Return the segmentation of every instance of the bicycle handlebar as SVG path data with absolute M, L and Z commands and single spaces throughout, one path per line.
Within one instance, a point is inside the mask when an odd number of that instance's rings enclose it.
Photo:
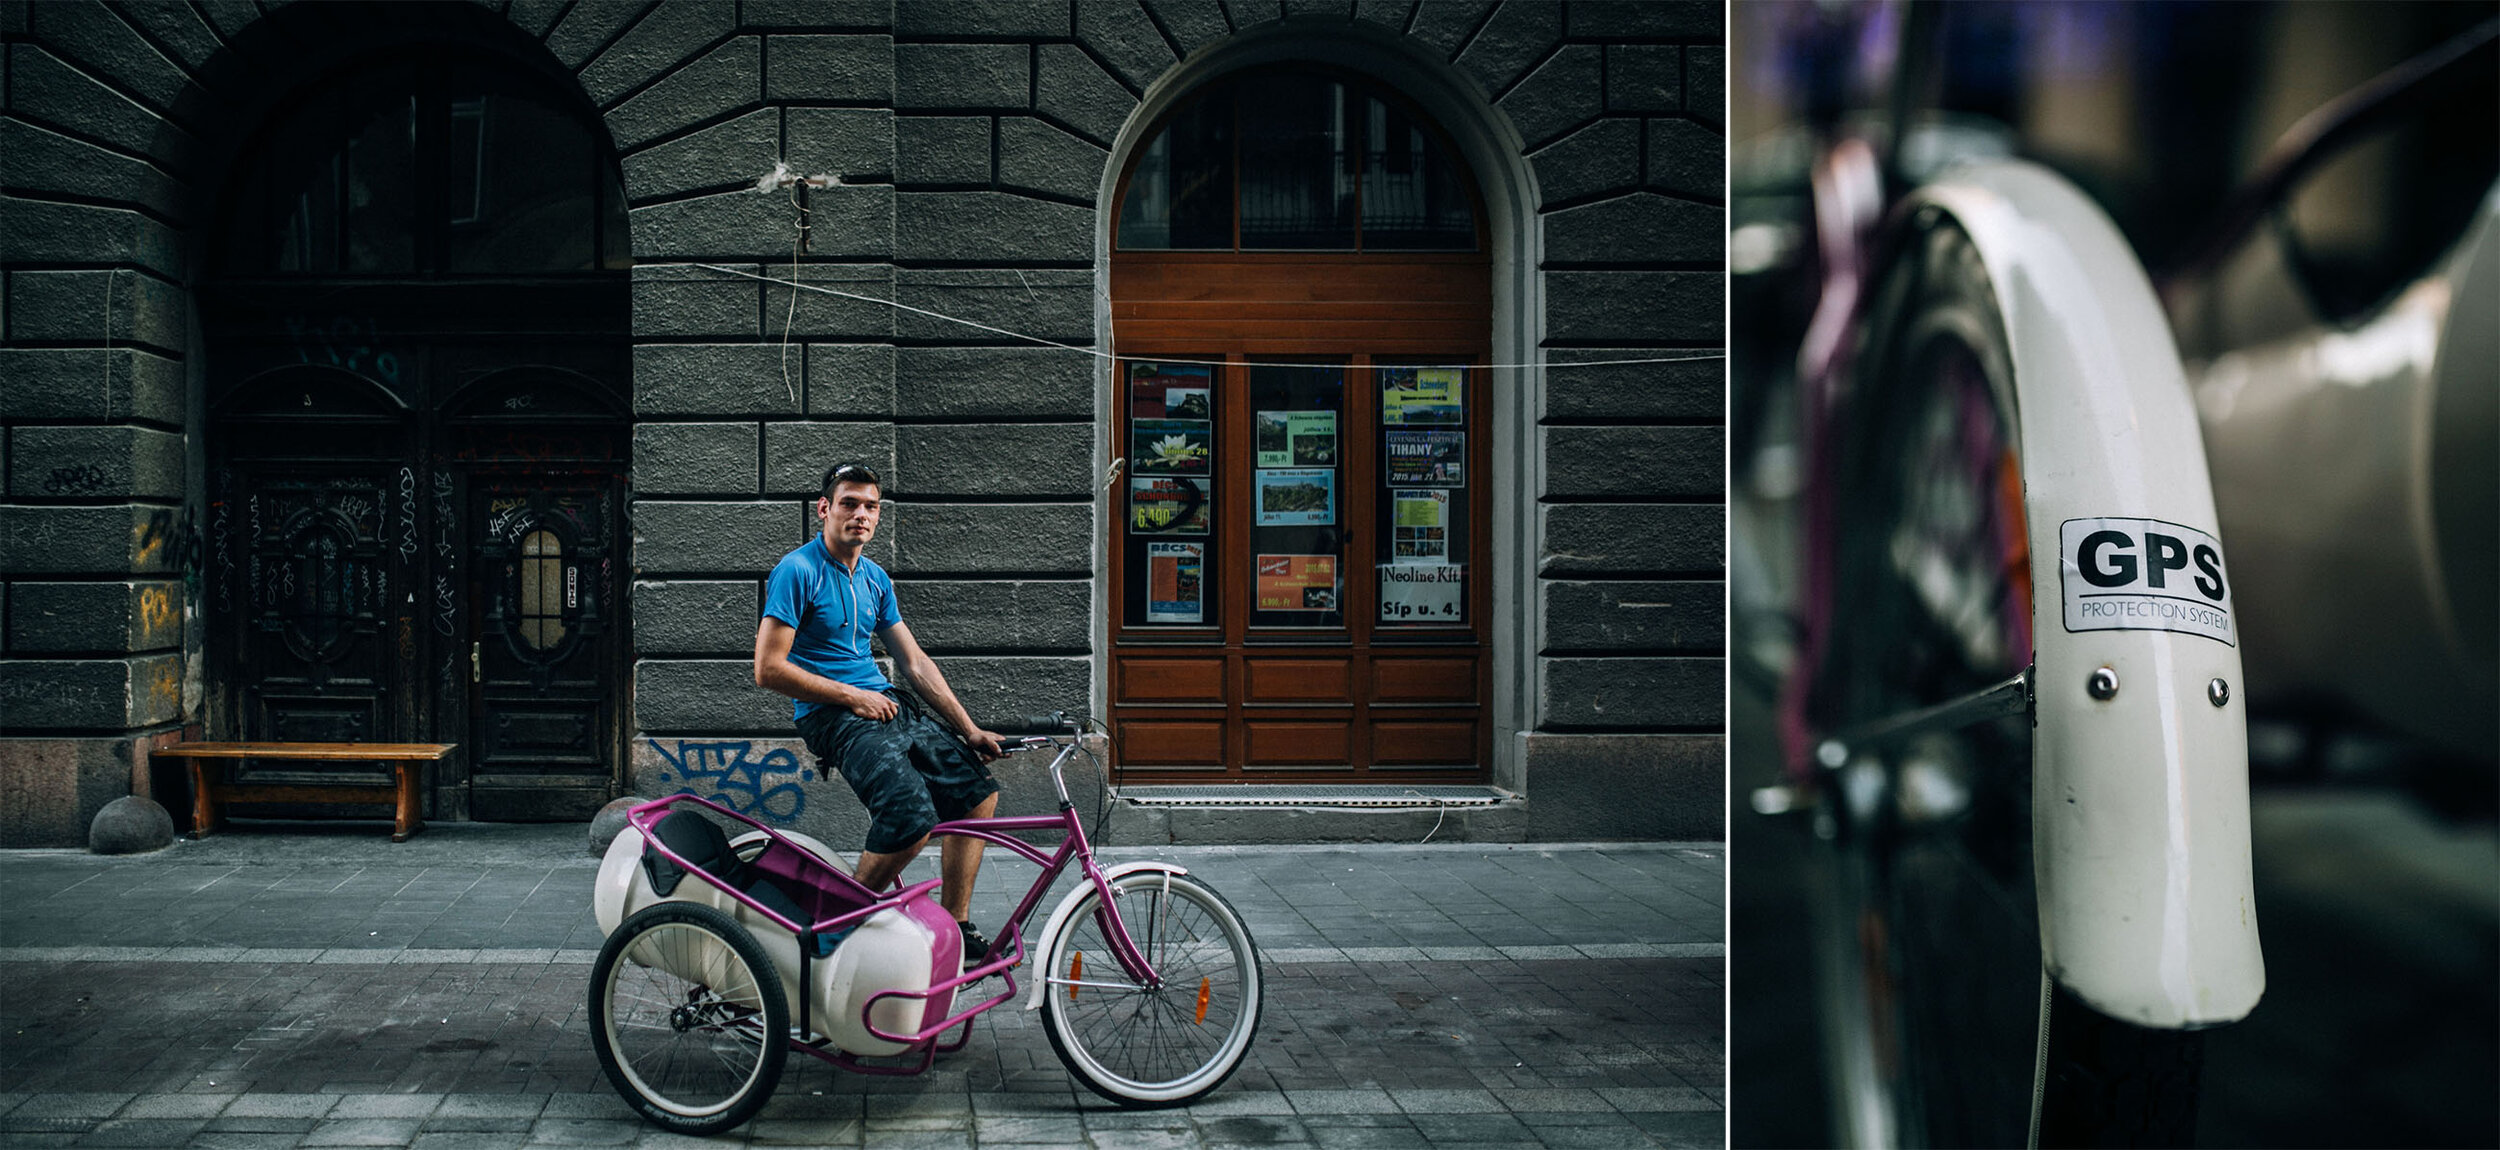
M 1045 715 L 1028 715 L 1012 720 L 988 724 L 988 729 L 1003 736 L 1034 735 L 1065 735 L 1077 732 L 1079 721 L 1065 712 L 1052 712 Z

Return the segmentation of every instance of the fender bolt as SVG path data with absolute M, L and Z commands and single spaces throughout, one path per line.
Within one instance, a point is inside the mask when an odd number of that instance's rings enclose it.
M 2087 679 L 2087 690 L 2091 697 L 2100 701 L 2107 701 L 2115 697 L 2119 688 L 2118 676 L 2112 667 L 2103 666 L 2094 670 Z
M 2229 701 L 2230 693 L 2227 682 L 2219 676 L 2210 680 L 2207 690 L 2207 696 L 2212 705 L 2218 708 L 2226 706 Z

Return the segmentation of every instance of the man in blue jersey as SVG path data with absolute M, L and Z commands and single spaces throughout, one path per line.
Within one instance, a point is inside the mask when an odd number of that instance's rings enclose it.
M 882 481 L 868 468 L 845 463 L 827 471 L 815 508 L 822 534 L 784 556 L 772 570 L 756 639 L 754 669 L 757 685 L 792 698 L 798 731 L 821 763 L 841 774 L 868 809 L 872 821 L 855 876 L 872 890 L 886 890 L 922 848 L 938 821 L 993 815 L 999 788 L 982 762 L 1000 755 L 1000 736 L 976 726 L 898 614 L 892 581 L 863 551 L 879 526 Z M 941 902 L 962 927 L 967 964 L 986 955 L 989 943 L 969 922 L 969 905 L 984 846 L 979 839 L 951 835 L 941 845 Z M 871 656 L 871 635 L 882 638 L 898 672 L 938 714 L 934 719 L 897 692 Z

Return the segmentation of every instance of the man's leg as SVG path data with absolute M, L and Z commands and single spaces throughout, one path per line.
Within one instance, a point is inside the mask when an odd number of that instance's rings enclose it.
M 906 865 L 915 858 L 928 841 L 924 835 L 909 845 L 893 852 L 876 852 L 862 850 L 854 877 L 871 890 L 881 892 L 893 886 Z M 942 849 L 942 861 L 950 865 L 956 842 L 951 838 Z
M 927 829 L 937 821 L 937 813 L 921 775 L 910 762 L 911 737 L 896 723 L 880 723 L 837 711 L 818 725 L 813 714 L 801 724 L 801 732 L 822 765 L 841 775 L 870 815 L 870 826 L 853 876 L 870 890 L 881 892 L 895 885 L 905 866 L 921 852 L 927 842 Z
M 986 843 L 981 839 L 959 835 L 951 835 L 941 843 L 941 903 L 958 922 L 970 921 L 969 905 Z M 982 800 L 966 817 L 980 819 L 993 817 L 999 796 L 993 793 Z

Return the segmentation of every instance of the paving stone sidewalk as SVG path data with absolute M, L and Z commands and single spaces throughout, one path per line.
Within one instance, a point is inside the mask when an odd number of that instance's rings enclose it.
M 543 1145 L 1116 1146 L 1721 1145 L 1723 1100 L 1722 850 L 1718 844 L 1239 847 L 1156 850 L 1213 882 L 1247 918 L 1266 960 L 1270 991 L 1258 1045 L 1222 1091 L 1188 1110 L 1138 1113 L 1114 1109 L 1073 1084 L 1029 1014 L 1007 1007 L 986 1015 L 970 1047 L 917 1078 L 863 1078 L 794 1057 L 765 1115 L 722 1139 L 665 1136 L 631 1117 L 599 1071 L 588 1037 L 586 977 L 597 934 L 586 901 L 596 861 L 581 852 L 580 830 L 458 824 L 394 847 L 328 831 L 260 829 L 121 860 L 61 851 L 0 852 L 14 907 L 0 927 L 0 975 L 34 990 L 0 998 L 0 1146 L 498 1146 Z M 993 853 L 975 917 L 1003 915 L 1034 871 Z

